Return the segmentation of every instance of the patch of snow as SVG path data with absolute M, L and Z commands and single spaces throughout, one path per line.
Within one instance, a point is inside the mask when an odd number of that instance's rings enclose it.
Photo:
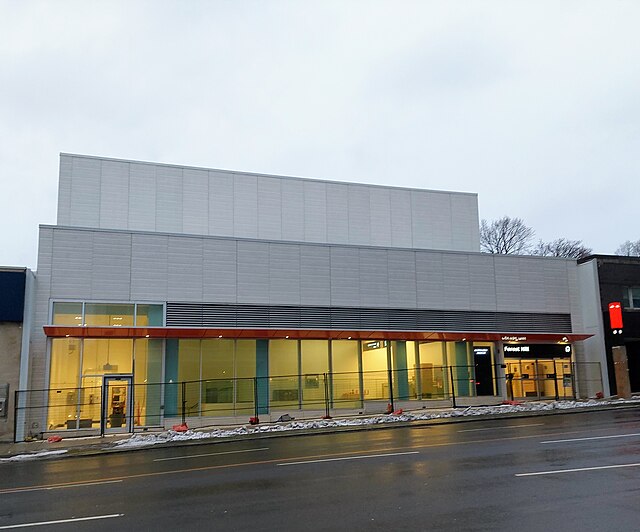
M 399 414 L 380 414 L 359 417 L 302 421 L 294 420 L 290 422 L 277 424 L 266 424 L 233 428 L 179 432 L 171 430 L 162 433 L 146 434 L 135 434 L 129 438 L 114 443 L 117 448 L 133 448 L 151 446 L 163 443 L 214 438 L 226 438 L 244 435 L 342 427 L 353 427 L 404 422 L 504 414 L 511 413 L 551 411 L 624 404 L 640 404 L 640 398 L 626 399 L 596 400 L 592 399 L 584 401 L 563 400 L 546 402 L 527 402 L 519 404 L 503 404 L 491 406 L 472 406 L 462 409 L 421 410 Z
M 33 460 L 51 457 L 57 455 L 65 454 L 69 451 L 65 449 L 66 450 L 41 451 L 43 452 L 16 455 L 8 458 L 0 458 L 0 462 L 15 462 Z

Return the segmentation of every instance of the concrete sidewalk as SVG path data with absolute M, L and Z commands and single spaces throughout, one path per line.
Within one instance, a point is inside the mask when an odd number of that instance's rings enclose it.
M 560 414 L 578 413 L 617 409 L 640 408 L 640 396 L 628 400 L 612 399 L 604 400 L 532 402 L 485 407 L 447 408 L 404 412 L 400 414 L 359 416 L 327 420 L 299 421 L 293 420 L 288 422 L 224 427 L 218 426 L 188 431 L 183 433 L 163 430 L 151 430 L 125 434 L 68 438 L 58 442 L 43 440 L 18 443 L 0 442 L 0 464 L 26 460 L 59 458 L 141 450 L 159 446 L 180 446 L 219 443 L 229 441 L 315 434 L 320 433 L 380 429 L 433 424 L 471 422 L 481 420 L 518 418 Z

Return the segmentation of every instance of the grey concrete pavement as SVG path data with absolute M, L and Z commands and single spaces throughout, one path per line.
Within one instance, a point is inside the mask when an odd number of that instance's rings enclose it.
M 566 409 L 539 410 L 499 413 L 485 413 L 479 407 L 468 413 L 469 408 L 446 408 L 429 410 L 428 413 L 443 416 L 431 419 L 406 421 L 401 419 L 388 419 L 389 422 L 368 424 L 364 422 L 381 416 L 359 416 L 351 419 L 362 420 L 363 424 L 357 425 L 286 429 L 290 428 L 291 423 L 263 423 L 261 428 L 266 431 L 243 434 L 238 433 L 238 426 L 222 427 L 213 427 L 206 429 L 198 429 L 196 433 L 208 435 L 212 432 L 228 432 L 232 435 L 212 438 L 176 440 L 168 439 L 152 446 L 181 446 L 210 444 L 218 442 L 235 441 L 325 433 L 388 429 L 410 426 L 473 422 L 480 420 L 517 418 L 551 415 L 572 414 L 587 411 L 591 412 L 603 410 L 640 408 L 640 400 L 612 404 L 608 402 L 596 405 L 590 401 L 589 406 Z M 58 442 L 49 442 L 45 439 L 18 443 L 0 442 L 0 466 L 10 458 L 25 455 L 39 455 L 43 453 L 56 452 L 61 454 L 42 455 L 47 459 L 141 450 L 149 448 L 153 445 L 119 446 L 125 441 L 131 438 L 132 434 L 118 434 L 114 435 L 64 438 Z M 135 434 L 141 438 L 167 435 L 167 431 L 152 430 L 144 432 L 139 431 Z M 256 428 L 247 426 L 249 431 Z

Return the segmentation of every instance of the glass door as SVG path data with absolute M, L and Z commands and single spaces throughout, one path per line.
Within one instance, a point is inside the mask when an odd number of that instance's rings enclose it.
M 131 414 L 133 401 L 132 392 L 132 375 L 111 375 L 103 377 L 103 407 L 102 424 L 104 433 L 122 433 L 131 432 L 132 428 L 132 419 Z
M 556 376 L 556 369 L 554 361 L 541 359 L 536 361 L 537 371 L 537 377 L 539 394 L 539 398 L 557 398 L 558 394 Z
M 565 398 L 574 398 L 573 383 L 573 379 L 571 362 L 569 358 L 557 358 L 554 359 L 556 371 L 556 379 L 560 397 Z

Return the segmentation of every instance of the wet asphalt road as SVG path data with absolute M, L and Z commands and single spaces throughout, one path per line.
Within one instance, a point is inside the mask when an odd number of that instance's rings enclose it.
M 177 447 L 49 461 L 0 464 L 0 531 L 21 524 L 20 531 L 37 526 L 37 530 L 426 530 L 547 531 L 640 531 L 640 409 L 613 411 L 365 431 Z

